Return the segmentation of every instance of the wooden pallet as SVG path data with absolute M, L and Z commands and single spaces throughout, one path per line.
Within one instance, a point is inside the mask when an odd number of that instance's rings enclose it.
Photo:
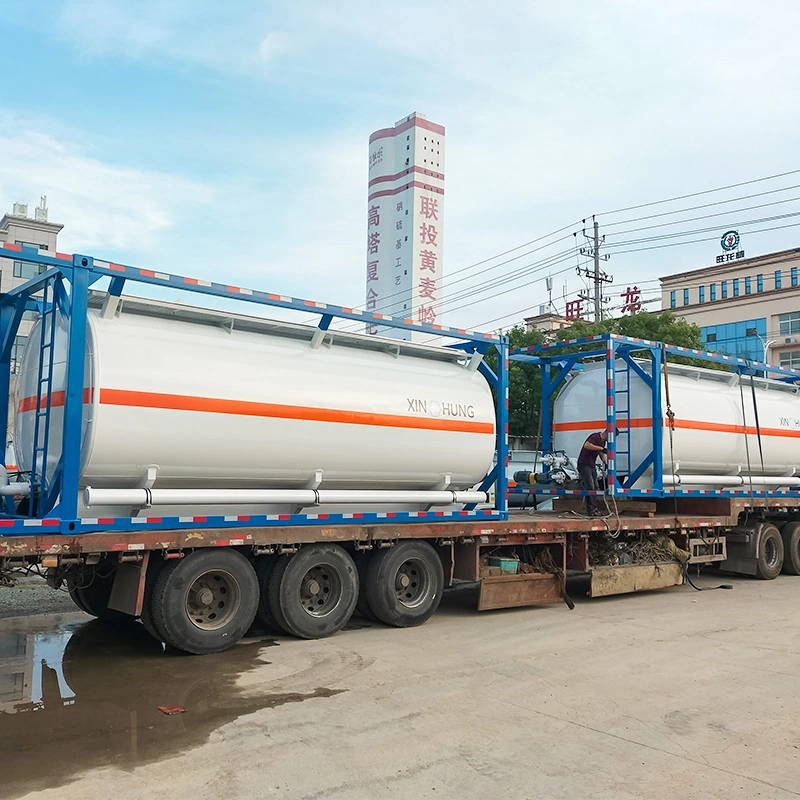
M 597 507 L 604 513 L 604 504 L 608 506 L 608 513 L 614 514 L 615 512 L 621 515 L 625 514 L 645 517 L 654 517 L 656 510 L 656 502 L 638 500 L 617 498 L 616 503 L 610 498 L 597 497 Z M 578 513 L 585 513 L 585 497 L 556 497 L 553 502 L 553 510 L 557 512 L 574 511 Z

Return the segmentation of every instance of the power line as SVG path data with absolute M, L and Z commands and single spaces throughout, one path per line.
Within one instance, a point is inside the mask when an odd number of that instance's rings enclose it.
M 672 242 L 622 251 L 618 251 L 619 254 L 643 251 L 703 242 L 712 241 L 717 237 L 706 237 L 704 238 L 687 241 Z M 468 327 L 474 330 L 478 330 L 495 322 L 525 313 L 531 307 L 529 303 L 526 307 L 521 310 L 500 316 Z M 793 223 L 783 226 L 776 226 L 748 232 L 752 234 L 800 226 L 800 223 Z M 568 270 L 562 270 L 559 272 L 564 272 Z
M 800 196 L 775 201 L 768 203 L 759 204 L 738 209 L 731 209 L 711 214 L 703 215 L 692 217 L 682 220 L 677 220 L 620 231 L 616 231 L 611 235 L 618 235 L 663 227 L 673 226 L 695 221 L 747 211 L 800 200 Z M 647 217 L 639 218 L 642 220 L 664 216 L 667 214 L 658 214 Z M 616 224 L 620 224 L 625 221 L 617 223 L 607 223 L 606 227 Z M 715 203 L 704 207 L 719 205 Z M 800 184 L 798 187 L 787 187 L 790 188 L 800 188 Z M 668 214 L 681 212 L 667 212 Z
M 447 277 L 449 285 L 469 279 L 469 277 L 460 278 L 455 281 L 450 281 L 451 277 L 476 268 L 521 249 L 546 240 L 578 226 L 582 222 L 579 220 L 549 233 L 535 238 L 527 242 L 448 273 Z M 517 255 L 511 258 L 482 270 L 478 274 L 482 274 L 500 267 L 538 251 L 570 238 L 571 233 L 532 250 Z M 406 289 L 384 296 L 383 301 L 406 294 Z M 382 307 L 381 312 L 390 314 L 389 309 L 400 305 L 401 301 Z M 358 309 L 365 309 L 365 304 L 352 307 Z M 315 321 L 316 317 L 308 319 Z
M 521 279 L 531 274 L 538 273 L 572 258 L 575 251 L 571 248 L 519 268 L 512 274 L 492 284 L 494 286 L 504 285 Z M 502 292 L 478 298 L 469 303 L 458 306 L 451 307 L 452 303 L 456 303 L 464 299 L 475 296 L 474 287 L 467 287 L 454 296 L 438 302 L 433 306 L 441 311 L 446 307 L 451 312 L 473 304 L 528 285 L 542 279 L 538 277 L 534 280 Z M 355 330 L 361 325 L 357 322 L 355 327 L 339 328 L 343 330 Z M 572 267 L 569 268 L 553 274 L 558 274 L 562 272 L 571 271 Z
M 714 241 L 717 237 L 707 237 L 700 239 L 696 239 L 684 242 L 677 242 L 665 243 L 648 247 L 637 248 L 626 250 L 616 251 L 615 255 L 663 248 L 710 241 Z M 794 227 L 797 227 L 800 223 L 792 223 L 787 225 L 771 227 L 748 232 L 749 235 Z
M 710 232 L 719 230 L 717 225 L 713 227 L 668 233 L 624 241 L 607 243 L 606 247 L 616 247 L 674 238 Z M 800 216 L 800 212 L 790 212 L 790 213 L 768 217 L 731 223 L 731 227 L 736 228 L 742 228 L 751 225 L 780 220 Z
M 800 174 L 800 169 L 798 169 L 760 178 L 750 180 L 712 189 L 687 194 L 661 200 L 631 206 L 604 212 L 596 216 L 609 215 L 653 206 L 677 201 L 731 189 L 775 179 L 795 174 Z
M 560 257 L 556 260 L 546 260 L 540 264 L 533 265 L 531 269 L 521 268 L 516 274 L 494 284 L 495 286 L 518 280 L 530 274 L 537 273 L 550 266 L 554 266 L 567 258 Z M 652 241 L 660 241 L 664 239 L 698 234 L 715 230 L 714 228 L 709 228 L 672 234 L 667 234 L 656 237 L 647 237 L 614 244 L 613 246 L 628 246 L 632 244 L 642 244 Z M 716 240 L 715 236 L 683 242 L 665 242 L 654 246 L 615 251 L 619 254 L 701 242 Z M 493 293 L 453 308 L 447 308 L 450 312 L 461 309 L 506 293 L 528 286 L 540 278 L 533 280 L 501 292 Z M 800 212 L 738 223 L 738 227 L 799 216 Z M 794 223 L 793 225 L 773 227 L 749 232 L 756 233 L 774 230 L 786 227 L 792 227 L 800 223 Z M 471 295 L 471 294 L 464 293 L 451 300 L 452 303 Z M 560 274 L 569 270 L 565 269 L 552 274 Z

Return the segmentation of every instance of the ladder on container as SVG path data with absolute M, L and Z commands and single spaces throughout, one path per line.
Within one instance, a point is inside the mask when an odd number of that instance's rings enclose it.
M 627 360 L 617 359 L 615 366 L 615 395 L 614 400 L 616 427 L 615 440 L 615 465 L 618 485 L 623 485 L 631 471 L 630 458 L 631 386 L 631 368 Z M 620 370 L 618 367 L 620 360 L 625 365 Z M 624 380 L 624 388 L 621 387 Z
M 57 305 L 55 281 L 47 281 L 43 288 L 41 326 L 39 344 L 39 353 L 33 439 L 34 447 L 31 465 L 30 494 L 28 509 L 28 516 L 35 515 L 48 487 L 47 456 L 49 447 L 51 414 L 53 399 L 52 383 L 53 379 Z

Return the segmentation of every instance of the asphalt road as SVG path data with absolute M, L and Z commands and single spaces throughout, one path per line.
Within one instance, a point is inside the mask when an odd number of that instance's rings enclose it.
M 783 576 L 772 582 L 732 578 L 733 591 L 696 592 L 685 586 L 646 594 L 579 601 L 574 612 L 560 606 L 477 613 L 472 589 L 449 593 L 436 617 L 418 629 L 398 630 L 378 626 L 353 628 L 321 641 L 255 638 L 219 656 L 192 657 L 161 650 L 137 628 L 126 633 L 88 622 L 82 613 L 0 621 L 0 649 L 31 665 L 29 709 L 0 713 L 0 798 L 26 796 L 43 800 L 281 798 L 376 800 L 382 798 L 626 798 L 739 799 L 800 797 L 800 578 Z M 157 709 L 159 705 L 181 705 L 185 712 L 168 716 Z

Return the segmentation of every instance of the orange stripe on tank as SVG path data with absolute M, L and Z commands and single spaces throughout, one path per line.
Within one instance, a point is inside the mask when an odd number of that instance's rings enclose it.
M 585 421 L 557 423 L 553 424 L 553 430 L 557 432 L 590 430 L 594 431 L 606 428 L 607 424 L 606 420 L 602 419 Z M 640 418 L 629 420 L 617 420 L 617 429 L 621 430 L 629 428 L 652 428 L 652 421 L 650 418 Z
M 412 429 L 435 430 L 487 434 L 494 434 L 494 424 L 469 420 L 446 418 L 427 418 L 399 415 L 298 406 L 182 395 L 101 388 L 99 404 L 105 405 L 187 411 L 270 418 L 289 419 Z M 36 410 L 36 396 L 23 399 L 17 406 L 20 413 Z M 52 393 L 51 407 L 64 406 L 64 391 Z M 89 402 L 89 388 L 84 391 L 84 402 Z M 42 397 L 42 408 L 47 399 Z
M 36 410 L 36 396 L 31 396 L 21 400 L 17 405 L 17 413 L 23 413 Z M 62 407 L 65 403 L 65 391 L 57 391 L 52 393 L 50 403 L 51 408 Z M 85 388 L 83 394 L 83 403 L 89 403 L 92 401 L 92 390 L 89 388 Z M 45 410 L 47 403 L 47 395 L 42 395 L 40 399 L 40 409 Z
M 741 434 L 745 434 L 745 426 L 727 423 L 720 423 L 676 418 L 674 424 L 676 429 L 694 430 L 711 432 Z M 592 431 L 606 428 L 606 420 L 599 419 L 575 422 L 554 423 L 553 428 L 554 432 L 583 431 Z M 777 428 L 761 427 L 760 432 L 762 436 L 775 436 L 787 438 L 800 438 L 800 430 L 793 430 Z M 652 428 L 652 422 L 651 418 L 635 418 L 630 421 L 630 426 L 626 420 L 617 420 L 617 430 L 623 430 L 627 428 Z M 757 435 L 756 427 L 752 425 L 747 427 L 746 432 L 750 435 Z M 668 421 L 665 417 L 663 424 L 668 427 Z

